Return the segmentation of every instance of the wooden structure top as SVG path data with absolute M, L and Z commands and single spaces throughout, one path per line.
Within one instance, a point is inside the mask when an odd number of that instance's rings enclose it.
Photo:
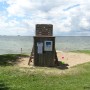
M 36 36 L 53 36 L 53 25 L 51 24 L 37 24 L 36 27 Z

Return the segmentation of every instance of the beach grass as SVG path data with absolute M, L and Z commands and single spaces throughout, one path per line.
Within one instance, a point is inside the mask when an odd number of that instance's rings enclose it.
M 66 70 L 56 69 L 58 68 L 43 68 L 39 67 L 29 68 L 22 68 L 14 66 L 0 66 L 0 90 L 86 90 L 84 89 L 89 90 L 90 88 L 90 63 L 86 63 L 86 64 L 79 65 Z M 14 55 L 16 54 L 8 56 L 6 55 L 0 56 L 0 60 L 5 57 L 7 56 L 8 58 L 12 60 L 13 59 L 17 59 L 15 58 L 19 56 L 18 55 Z M 9 60 L 7 59 L 6 59 L 4 60 Z M 49 73 L 46 73 L 47 72 Z
M 74 50 L 76 51 L 72 51 L 70 52 L 81 53 L 90 54 L 90 50 Z

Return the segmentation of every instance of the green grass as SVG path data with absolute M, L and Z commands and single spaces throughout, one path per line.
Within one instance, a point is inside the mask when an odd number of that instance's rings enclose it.
M 90 54 L 90 50 L 78 50 L 74 51 L 70 51 L 72 52 L 81 53 Z
M 86 64 L 79 65 L 69 69 L 63 70 L 55 68 L 39 67 L 24 68 L 20 68 L 15 66 L 6 66 L 4 67 L 0 66 L 0 90 L 90 90 L 90 63 L 86 63 Z M 17 56 L 16 54 L 15 58 Z

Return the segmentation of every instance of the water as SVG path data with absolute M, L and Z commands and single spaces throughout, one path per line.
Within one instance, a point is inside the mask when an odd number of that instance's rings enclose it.
M 56 37 L 56 49 L 58 50 L 67 51 L 80 50 L 90 50 L 90 36 L 65 36 L 61 37 Z
M 21 37 L 17 36 L 18 37 L 14 36 L 0 36 L 0 54 L 5 54 L 18 53 L 16 54 L 21 53 L 21 49 L 21 47 L 23 51 L 22 52 L 25 53 L 29 54 L 32 48 L 33 44 L 33 38 L 31 37 L 23 37 L 25 36 Z
M 27 36 L 0 36 L 0 54 L 9 54 L 14 53 L 12 54 L 17 53 L 21 53 L 21 49 L 22 47 L 22 52 L 28 54 L 30 54 L 33 44 L 33 37 Z M 56 49 L 59 50 L 66 51 L 81 50 L 90 50 L 90 37 L 88 36 L 82 36 L 84 37 L 80 36 L 81 37 L 77 36 L 73 37 L 75 36 L 59 36 L 61 37 L 56 37 Z

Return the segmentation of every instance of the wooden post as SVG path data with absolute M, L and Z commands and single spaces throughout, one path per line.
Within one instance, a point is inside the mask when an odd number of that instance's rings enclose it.
M 21 49 L 21 55 L 22 53 L 22 47 Z

